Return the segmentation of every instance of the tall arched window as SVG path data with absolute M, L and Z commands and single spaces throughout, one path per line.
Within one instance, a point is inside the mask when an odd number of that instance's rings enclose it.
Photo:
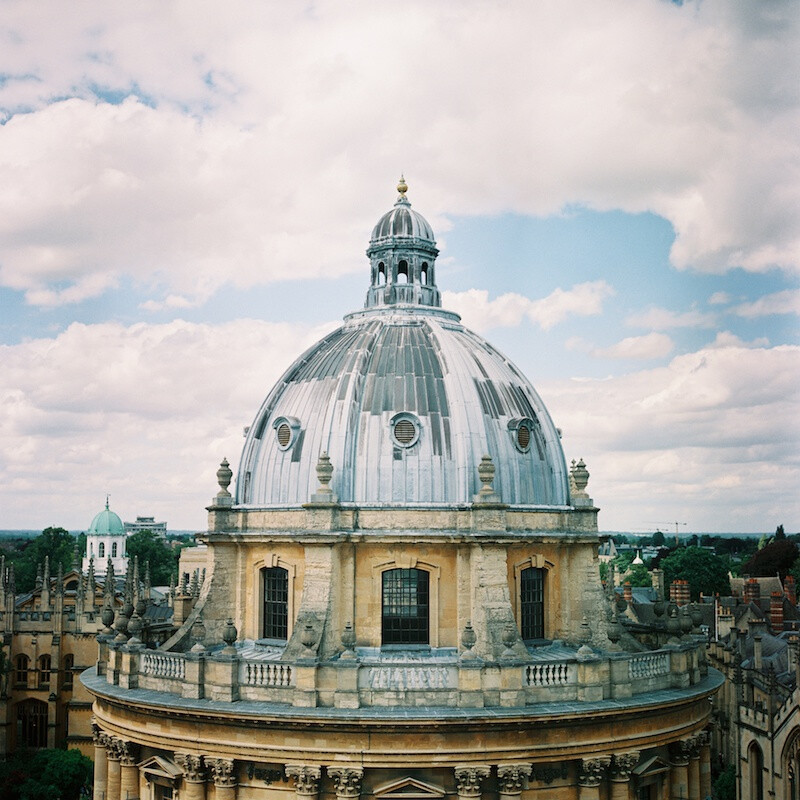
M 379 262 L 378 266 L 377 277 L 377 284 L 382 285 L 386 283 L 386 268 L 384 262 Z
M 427 262 L 423 262 L 421 265 L 421 283 L 424 285 L 428 285 L 429 281 L 429 267 Z
M 105 544 L 104 542 L 100 542 L 98 547 L 98 551 L 99 557 L 101 559 L 105 557 Z
M 522 639 L 528 641 L 544 638 L 544 569 L 533 567 L 529 567 L 520 572 L 520 623 Z
M 28 656 L 20 653 L 15 660 L 15 685 L 27 685 L 28 680 L 29 660 Z
M 409 277 L 408 262 L 404 260 L 398 261 L 397 272 L 397 283 L 409 283 Z
M 48 708 L 46 703 L 36 699 L 29 699 L 17 704 L 17 727 L 16 744 L 18 748 L 42 748 L 47 746 L 47 718 Z
M 73 689 L 73 678 L 74 658 L 74 654 L 68 654 L 64 656 L 63 667 L 63 689 L 69 691 Z
M 288 595 L 289 589 L 288 570 L 279 567 L 262 568 L 263 604 L 263 614 L 262 637 L 286 641 L 288 637 Z
M 38 664 L 38 688 L 48 688 L 50 683 L 51 662 L 51 658 L 49 654 L 45 654 L 40 656 Z
M 764 800 L 763 783 L 763 773 L 764 767 L 762 750 L 754 741 L 748 749 L 748 761 L 750 776 L 750 790 L 748 794 L 749 800 Z
M 382 645 L 402 644 L 429 644 L 429 573 L 415 568 L 399 568 L 385 571 L 382 575 Z
M 118 553 L 118 546 L 117 542 L 113 542 L 112 545 L 112 558 L 116 558 Z

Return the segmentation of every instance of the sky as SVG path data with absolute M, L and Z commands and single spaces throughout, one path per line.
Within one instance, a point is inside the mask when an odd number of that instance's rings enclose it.
M 800 136 L 800 3 L 777 0 L 635 0 L 376 2 L 159 2 L 70 4 L 3 0 L 0 17 L 0 529 L 86 528 L 106 501 L 126 520 L 149 514 L 177 529 L 203 529 L 222 457 L 238 466 L 243 434 L 271 386 L 296 356 L 363 303 L 369 276 L 366 248 L 373 224 L 393 205 L 401 172 L 413 206 L 430 221 L 438 240 L 437 280 L 446 306 L 508 355 L 530 377 L 562 431 L 566 460 L 585 459 L 602 530 L 691 532 L 800 531 Z

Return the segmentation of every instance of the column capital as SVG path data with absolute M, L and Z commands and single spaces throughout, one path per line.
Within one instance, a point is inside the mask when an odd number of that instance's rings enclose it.
M 120 761 L 122 766 L 135 766 L 137 762 L 138 749 L 138 745 L 131 742 L 119 739 L 117 741 L 117 749 L 118 747 Z
M 481 765 L 466 764 L 455 766 L 454 770 L 457 789 L 459 796 L 480 797 L 481 793 L 481 784 L 483 780 L 489 776 L 491 769 L 490 765 Z
M 627 753 L 614 755 L 611 767 L 611 776 L 613 781 L 620 782 L 626 782 L 630 780 L 631 774 L 634 768 L 638 763 L 640 755 L 640 751 L 632 751 Z
M 691 739 L 683 739 L 669 744 L 669 755 L 670 763 L 674 766 L 687 766 L 691 756 L 692 748 Z
M 174 755 L 174 761 L 183 771 L 183 778 L 189 783 L 205 783 L 205 773 L 203 757 L 195 754 L 180 753 L 176 752 Z
M 287 776 L 295 779 L 295 790 L 297 795 L 310 796 L 316 796 L 319 791 L 319 783 L 321 775 L 321 767 L 314 765 L 287 764 L 284 769 Z
M 500 793 L 509 795 L 520 794 L 525 787 L 527 781 L 531 774 L 533 764 L 525 761 L 524 763 L 502 764 L 497 766 L 497 773 Z
M 327 767 L 327 773 L 334 781 L 337 798 L 355 798 L 360 796 L 361 792 L 361 783 L 364 771 L 360 766 Z
M 115 737 L 105 734 L 101 734 L 101 739 L 106 747 L 107 757 L 110 761 L 120 761 L 122 754 L 120 744 L 121 746 L 121 741 Z
M 215 787 L 235 787 L 237 783 L 236 777 L 234 773 L 235 763 L 234 759 L 214 758 L 206 758 L 205 761 L 210 771 Z
M 579 786 L 590 787 L 598 787 L 605 776 L 611 763 L 611 756 L 604 756 L 606 755 L 585 759 L 581 759 L 578 780 Z

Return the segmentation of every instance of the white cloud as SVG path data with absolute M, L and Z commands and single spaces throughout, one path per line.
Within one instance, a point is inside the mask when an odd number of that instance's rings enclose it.
M 711 305 L 722 305 L 729 304 L 732 300 L 731 296 L 727 292 L 719 291 L 712 294 L 709 298 L 708 303 Z
M 611 346 L 607 348 L 598 348 L 591 350 L 594 356 L 615 359 L 627 359 L 646 360 L 666 357 L 674 348 L 674 344 L 671 338 L 667 335 L 654 332 L 643 336 L 625 338 Z
M 594 281 L 576 285 L 566 290 L 558 288 L 545 298 L 533 300 L 515 293 L 507 293 L 490 301 L 487 290 L 472 289 L 462 292 L 442 292 L 444 307 L 459 313 L 467 326 L 480 331 L 498 327 L 516 327 L 526 318 L 544 330 L 548 330 L 571 316 L 588 316 L 601 314 L 604 300 L 613 295 L 615 290 L 604 281 Z
M 9 119 L 0 129 L 0 281 L 38 304 L 62 303 L 90 296 L 125 275 L 199 303 L 227 281 L 244 287 L 292 276 L 334 275 L 357 268 L 352 258 L 401 169 L 407 170 L 412 194 L 440 229 L 444 214 L 556 214 L 569 204 L 661 214 L 675 226 L 674 264 L 718 273 L 737 265 L 750 270 L 800 266 L 798 153 L 797 16 L 791 4 L 663 3 L 618 4 L 609 0 L 547 5 L 516 2 L 499 10 L 482 2 L 382 4 L 321 0 L 312 6 L 232 3 L 223 14 L 208 1 L 176 7 L 83 3 L 53 25 L 45 3 L 6 6 L 0 103 Z M 140 96 L 114 107 L 97 101 L 98 96 Z
M 800 368 L 800 346 L 782 346 L 770 348 L 741 347 L 731 343 L 726 347 L 713 346 L 675 358 L 667 366 L 605 379 L 551 382 L 539 387 L 555 421 L 564 430 L 564 445 L 568 458 L 584 457 L 592 475 L 589 491 L 602 509 L 601 528 L 646 530 L 650 521 L 677 519 L 688 522 L 690 530 L 769 530 L 784 519 L 793 531 L 800 526 L 800 507 L 795 490 L 800 474 L 795 456 L 800 438 L 800 398 L 796 377 Z
M 679 328 L 711 328 L 715 326 L 717 319 L 716 314 L 692 310 L 685 312 L 676 312 L 661 308 L 651 308 L 646 311 L 630 315 L 625 321 L 628 326 L 634 327 L 647 328 L 658 331 Z
M 777 314 L 800 314 L 800 290 L 785 290 L 764 296 L 755 301 L 741 304 L 731 309 L 732 313 L 742 317 L 749 318 L 767 316 Z
M 769 346 L 769 340 L 765 337 L 759 337 L 749 342 L 744 341 L 739 337 L 729 331 L 721 331 L 716 334 L 715 340 L 711 344 L 707 345 L 710 348 L 722 348 L 726 347 L 743 348 L 761 348 Z

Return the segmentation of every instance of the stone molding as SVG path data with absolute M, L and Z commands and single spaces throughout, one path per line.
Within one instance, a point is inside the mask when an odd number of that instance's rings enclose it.
M 294 778 L 296 794 L 308 797 L 317 796 L 319 789 L 319 785 L 321 774 L 320 766 L 289 764 L 285 765 L 285 774 L 289 777 Z
M 489 776 L 491 768 L 489 765 L 473 765 L 457 765 L 454 769 L 456 783 L 459 797 L 468 797 L 475 798 L 480 797 L 482 792 L 481 785 L 483 780 Z
M 237 783 L 236 777 L 234 771 L 236 762 L 232 759 L 216 758 L 206 758 L 205 760 L 212 776 L 214 785 L 221 788 L 235 787 Z
M 614 754 L 611 767 L 611 777 L 614 782 L 625 782 L 629 781 L 634 767 L 638 764 L 640 756 L 640 751 L 634 751 L 622 754 Z
M 174 761 L 183 771 L 183 779 L 190 783 L 201 783 L 205 782 L 205 773 L 203 757 L 199 755 L 182 753 L 174 753 Z
M 598 787 L 607 773 L 611 763 L 611 756 L 601 756 L 596 758 L 581 759 L 578 777 L 578 782 L 580 786 L 587 787 Z
M 326 772 L 334 781 L 337 798 L 355 798 L 360 796 L 361 792 L 361 783 L 364 771 L 362 767 L 329 767 Z
M 508 795 L 519 795 L 525 787 L 531 774 L 532 767 L 532 763 L 517 763 L 515 764 L 508 764 L 498 765 L 497 772 L 500 793 Z

